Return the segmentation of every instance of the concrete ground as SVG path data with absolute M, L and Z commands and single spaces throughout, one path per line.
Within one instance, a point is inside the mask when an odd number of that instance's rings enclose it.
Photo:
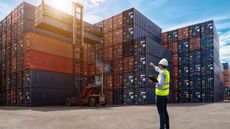
M 150 105 L 146 106 L 131 106 L 109 107 L 101 108 L 103 107 L 96 107 L 92 108 L 86 107 L 0 107 L 0 129 L 159 129 L 159 123 L 157 111 L 155 105 Z M 171 129 L 230 129 L 230 101 L 226 102 L 227 101 L 223 102 L 207 104 L 169 104 L 168 111 L 169 109 Z

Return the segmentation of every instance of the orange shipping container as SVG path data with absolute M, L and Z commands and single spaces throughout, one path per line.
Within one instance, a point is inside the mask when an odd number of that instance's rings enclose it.
M 183 27 L 185 28 L 178 29 L 178 40 L 187 39 L 189 36 L 189 28 L 187 27 Z
M 114 29 L 122 27 L 123 23 L 123 16 L 121 12 L 120 14 L 113 16 L 113 27 Z
M 106 103 L 109 105 L 113 104 L 113 91 L 111 90 L 105 90 L 106 99 Z
M 115 29 L 113 32 L 113 42 L 114 44 L 123 42 L 123 33 L 122 28 L 117 28 L 119 29 Z
M 24 36 L 24 43 L 25 49 L 30 49 L 42 52 L 48 53 L 54 55 L 70 58 L 74 57 L 73 56 L 72 53 L 72 44 L 64 42 L 51 38 L 45 36 L 29 32 L 31 33 L 26 33 Z
M 113 28 L 113 22 L 112 18 L 110 18 L 105 20 L 104 19 L 103 26 L 103 32 L 105 33 L 112 30 Z
M 189 41 L 190 46 L 190 50 L 194 50 L 199 49 L 201 48 L 201 44 L 200 37 L 193 37 L 195 38 L 191 38 Z
M 11 70 L 12 74 L 14 72 L 16 72 L 16 57 L 12 57 L 11 60 Z
M 162 34 L 162 43 L 167 43 L 168 41 L 168 33 L 166 32 Z
M 105 47 L 103 53 L 103 57 L 105 61 L 108 60 L 112 59 L 113 55 L 113 46 L 107 46 L 109 47 Z
M 106 85 L 104 85 L 106 89 L 112 89 L 113 87 L 113 76 L 111 75 L 104 75 L 104 84 Z
M 106 32 L 108 33 L 104 34 L 104 40 L 103 43 L 104 41 L 104 46 L 108 46 L 112 45 L 113 41 L 113 32 Z

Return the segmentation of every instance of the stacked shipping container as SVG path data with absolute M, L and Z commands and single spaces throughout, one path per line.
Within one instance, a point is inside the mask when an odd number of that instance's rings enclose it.
M 230 75 L 229 64 L 227 63 L 223 63 L 223 74 L 224 88 L 225 88 L 224 93 L 224 99 L 226 100 L 230 100 Z
M 206 21 L 208 22 L 201 23 L 194 25 L 189 26 L 175 30 L 170 31 L 162 33 L 162 43 L 164 47 L 169 49 L 173 55 L 173 93 L 175 102 L 209 102 L 218 101 L 223 99 L 222 95 L 223 89 L 220 78 L 221 72 L 221 64 L 219 58 L 219 41 L 215 26 L 213 21 Z
M 4 19 L 0 23 L 0 27 L 1 65 L 1 104 L 6 105 L 22 105 L 26 106 L 45 105 L 64 105 L 66 98 L 73 96 L 76 90 L 73 86 L 73 79 L 72 75 L 73 69 L 72 56 L 73 58 L 71 39 L 54 33 L 39 29 L 34 27 L 35 11 L 35 7 L 27 3 L 23 2 Z M 88 75 L 88 64 L 86 56 L 84 59 L 83 68 L 84 75 Z M 85 55 L 87 51 L 87 46 L 85 45 L 83 51 Z M 79 65 L 77 68 L 77 73 L 81 73 Z M 83 77 L 84 81 L 85 77 Z
M 160 59 L 164 57 L 168 59 L 171 64 L 171 57 L 169 52 L 160 45 L 160 41 L 161 29 L 151 21 L 144 16 L 136 10 L 132 8 L 121 13 L 117 15 L 103 21 L 97 24 L 97 26 L 101 27 L 104 35 L 103 34 L 102 48 L 97 51 L 103 51 L 102 55 L 104 64 L 109 65 L 111 68 L 109 72 L 104 73 L 104 84 L 106 88 L 106 92 L 113 92 L 107 94 L 113 94 L 112 98 L 108 98 L 110 104 L 149 104 L 155 102 L 154 91 L 154 86 L 148 83 L 148 76 L 151 74 L 157 75 L 152 67 L 151 69 L 148 63 L 153 62 L 157 64 Z

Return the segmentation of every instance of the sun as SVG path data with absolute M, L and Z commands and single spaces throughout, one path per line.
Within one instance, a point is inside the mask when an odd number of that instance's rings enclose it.
M 72 7 L 72 1 L 74 0 L 46 0 L 46 3 L 51 6 L 56 8 L 57 9 L 67 13 L 71 13 Z

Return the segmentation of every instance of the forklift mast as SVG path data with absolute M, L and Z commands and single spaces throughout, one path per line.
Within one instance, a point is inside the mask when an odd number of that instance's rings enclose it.
M 82 93 L 81 94 L 81 90 L 83 87 L 83 67 L 84 57 L 83 52 L 84 34 L 84 29 L 83 12 L 83 7 L 80 3 L 74 2 L 72 3 L 73 19 L 73 56 L 73 89 L 75 89 L 73 95 L 74 96 L 80 97 Z M 80 69 L 80 73 L 79 70 L 76 69 Z

